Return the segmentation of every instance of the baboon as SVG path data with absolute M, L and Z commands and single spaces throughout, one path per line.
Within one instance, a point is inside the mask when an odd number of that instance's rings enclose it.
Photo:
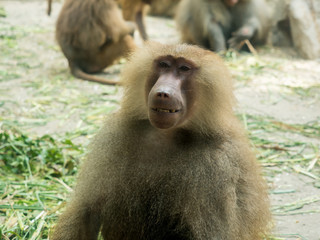
M 52 6 L 52 0 L 47 0 L 47 13 L 50 17 L 51 14 Z
M 102 71 L 106 67 L 110 65 L 121 56 L 125 56 L 135 48 L 135 44 L 131 35 L 134 30 L 134 23 L 126 22 L 122 18 L 120 10 L 114 0 L 66 0 L 58 18 L 56 28 L 56 38 L 61 48 L 69 63 L 69 66 L 73 75 L 79 78 L 104 84 L 116 84 L 117 82 L 89 74 Z
M 140 35 L 141 37 L 144 41 L 148 40 L 148 36 L 146 30 L 144 20 L 144 16 L 146 12 L 147 8 L 146 9 L 147 4 L 150 4 L 152 0 L 118 0 L 122 8 L 122 10 L 123 18 L 128 21 L 135 21 Z
M 155 1 L 151 1 L 149 13 L 151 15 L 157 16 L 174 17 L 178 4 L 180 0 L 153 0 Z
M 122 8 L 122 13 L 125 20 L 131 21 L 135 21 L 140 35 L 143 40 L 149 40 L 144 21 L 144 16 L 148 10 L 147 6 L 150 5 L 150 10 L 154 15 L 158 15 L 173 16 L 177 7 L 179 0 L 118 0 Z
M 254 44 L 262 44 L 266 41 L 271 22 L 270 19 L 270 12 L 266 3 L 265 0 L 201 0 L 197 1 L 189 0 L 182 0 L 178 8 L 176 20 L 178 28 L 181 33 L 182 39 L 183 42 L 195 44 L 202 46 L 216 52 L 223 51 L 228 48 L 239 49 L 243 40 L 250 40 Z
M 243 128 L 233 113 L 234 99 L 231 83 L 230 75 L 222 60 L 213 52 L 189 45 L 166 45 L 150 42 L 133 54 L 123 73 L 124 93 L 119 112 L 109 116 L 104 125 L 91 144 L 90 152 L 82 166 L 73 198 L 60 218 L 54 232 L 53 240 L 96 239 L 100 229 L 105 240 L 206 240 L 210 239 L 229 240 L 259 240 L 267 233 L 270 216 L 266 184 L 261 175 L 261 171 L 252 152 Z

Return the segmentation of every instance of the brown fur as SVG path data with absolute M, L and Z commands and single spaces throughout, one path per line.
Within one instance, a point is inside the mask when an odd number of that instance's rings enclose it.
M 147 8 L 147 4 L 151 2 L 153 0 L 118 0 L 122 8 L 122 13 L 125 20 L 130 21 L 135 21 L 140 35 L 143 40 L 148 40 L 148 37 L 144 21 L 144 15 L 146 14 Z
M 101 225 L 104 239 L 115 240 L 206 240 L 210 239 L 229 240 L 260 240 L 267 232 L 270 219 L 269 205 L 266 184 L 261 175 L 261 171 L 252 152 L 243 128 L 233 113 L 234 99 L 231 83 L 230 74 L 220 58 L 212 52 L 188 45 L 164 45 L 156 43 L 149 43 L 134 54 L 123 73 L 124 85 L 124 95 L 119 112 L 108 117 L 103 127 L 92 142 L 90 152 L 87 159 L 82 166 L 73 198 L 62 215 L 55 229 L 53 240 L 96 239 Z M 185 79 L 193 88 L 183 90 L 187 100 L 191 93 L 194 104 L 185 106 L 188 112 L 182 122 L 173 127 L 162 129 L 152 126 L 148 116 L 148 85 L 155 86 L 161 77 L 166 76 L 166 71 L 157 67 L 161 58 L 170 63 L 169 59 L 184 63 L 190 62 L 192 69 L 189 79 Z M 172 74 L 180 81 L 180 73 L 173 70 Z
M 151 14 L 155 15 L 174 16 L 177 6 L 177 5 L 180 0 L 118 0 L 122 8 L 122 13 L 125 20 L 131 21 L 135 21 L 140 35 L 143 40 L 148 40 L 148 36 L 145 25 L 144 18 L 145 14 L 149 11 L 148 5 L 150 5 L 150 10 Z
M 149 14 L 156 16 L 163 16 L 170 17 L 174 17 L 178 4 L 180 0 L 153 0 L 155 1 L 151 1 L 150 7 Z
M 265 0 L 240 0 L 232 7 L 228 7 L 226 0 L 201 0 L 197 1 L 191 0 L 182 0 L 178 8 L 176 19 L 177 25 L 181 34 L 182 41 L 188 43 L 196 44 L 205 47 L 214 51 L 224 51 L 229 47 L 238 49 L 242 41 L 246 39 L 250 40 L 254 45 L 265 43 L 270 26 L 270 12 L 266 4 Z
M 119 9 L 114 0 L 66 0 L 58 18 L 56 28 L 56 38 L 64 54 L 68 60 L 71 71 L 76 77 L 105 84 L 117 84 L 116 81 L 109 80 L 96 76 L 90 74 L 102 71 L 106 67 L 110 65 L 121 56 L 125 56 L 135 48 L 134 40 L 130 35 L 134 30 L 134 24 L 125 22 L 122 17 Z

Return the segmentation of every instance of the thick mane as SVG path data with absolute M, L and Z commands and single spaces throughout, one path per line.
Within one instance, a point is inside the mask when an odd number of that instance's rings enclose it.
M 228 122 L 233 122 L 234 117 L 233 108 L 235 101 L 231 79 L 228 69 L 224 65 L 219 56 L 207 50 L 202 50 L 198 47 L 186 44 L 176 45 L 165 45 L 152 42 L 150 42 L 142 48 L 136 51 L 132 56 L 122 75 L 122 80 L 124 87 L 124 94 L 121 106 L 121 112 L 124 112 L 128 118 L 137 119 L 148 119 L 145 91 L 145 81 L 151 77 L 153 69 L 153 60 L 163 56 L 171 55 L 176 58 L 182 57 L 192 61 L 199 68 L 194 80 L 198 88 L 198 93 L 196 103 L 196 112 L 190 120 L 184 126 L 188 128 L 202 129 L 204 132 L 216 129 L 221 129 L 221 126 L 229 126 Z M 133 84 L 136 87 L 132 88 Z
M 104 239 L 120 240 L 125 239 L 195 239 L 262 240 L 267 231 L 270 218 L 269 204 L 266 185 L 246 137 L 232 111 L 234 101 L 230 76 L 221 59 L 215 54 L 190 45 L 165 45 L 150 43 L 145 47 L 134 53 L 123 74 L 124 95 L 120 111 L 109 117 L 91 145 L 91 150 L 82 166 L 73 198 L 60 218 L 54 232 L 53 240 L 97 239 L 100 229 Z

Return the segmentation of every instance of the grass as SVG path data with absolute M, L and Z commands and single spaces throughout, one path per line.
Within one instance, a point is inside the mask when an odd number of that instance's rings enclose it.
M 0 207 L 0 218 L 3 222 L 1 232 L 4 239 L 48 239 L 48 235 L 73 187 L 79 164 L 85 153 L 85 145 L 72 143 L 74 139 L 84 134 L 91 134 L 85 131 L 77 134 L 67 133 L 59 138 L 48 135 L 39 136 L 31 136 L 21 132 L 11 126 L 2 125 L 0 136 L 0 194 L 1 198 Z M 309 137 L 319 137 L 318 132 L 310 132 L 310 128 L 318 130 L 318 124 L 296 125 L 281 124 L 277 121 L 256 116 L 244 115 L 243 121 L 247 127 L 252 141 L 256 148 L 258 159 L 266 169 L 270 166 L 297 172 L 297 164 L 309 174 L 319 180 L 320 169 L 318 164 L 319 157 L 318 152 L 305 142 L 293 141 L 289 139 L 275 142 L 265 138 L 265 133 L 289 132 Z M 275 215 L 286 215 L 305 214 L 319 212 L 319 209 L 313 209 L 303 210 L 304 206 L 320 202 L 320 196 L 314 196 L 271 208 Z M 278 194 L 295 193 L 294 188 L 272 192 L 272 194 Z M 278 170 L 266 170 L 269 177 L 275 174 Z M 312 148 L 314 152 L 306 155 L 302 152 Z M 313 161 L 313 167 L 309 167 Z
M 294 87 L 288 87 L 293 93 L 301 97 L 302 98 L 310 98 L 312 99 L 312 103 L 315 103 L 319 101 L 320 99 L 320 86 L 319 84 L 315 84 L 315 85 L 307 87 L 300 87 L 302 86 Z
M 4 219 L 1 232 L 4 239 L 47 239 L 48 235 L 72 189 L 79 164 L 85 153 L 85 144 L 75 144 L 72 140 L 84 135 L 91 135 L 90 128 L 72 134 L 68 133 L 58 138 L 48 135 L 32 137 L 10 126 L 2 125 L 0 136 L 0 184 L 0 194 L 1 198 L 0 211 L 0 218 Z M 294 171 L 304 174 L 301 169 L 317 180 L 320 172 L 318 149 L 312 147 L 311 143 L 302 142 L 285 138 L 277 141 L 267 140 L 266 133 L 273 134 L 281 132 L 285 133 L 289 132 L 310 138 L 319 138 L 319 122 L 310 123 L 305 125 L 291 125 L 279 122 L 271 118 L 267 118 L 251 115 L 242 115 L 242 120 L 247 128 L 251 139 L 256 149 L 259 161 L 267 168 L 271 166 L 289 171 Z M 320 212 L 316 209 L 303 210 L 303 207 L 320 201 L 320 196 L 314 196 L 271 208 L 275 215 L 293 215 Z M 295 193 L 294 189 L 271 192 L 277 194 Z M 269 177 L 275 174 L 278 170 L 266 170 Z M 307 149 L 314 151 L 312 153 L 304 154 Z M 297 171 L 297 163 L 300 169 Z
M 6 13 L 5 9 L 1 6 L 0 7 L 0 17 L 6 17 L 7 16 Z
M 50 231 L 72 190 L 80 162 L 83 158 L 89 140 L 99 127 L 105 115 L 118 108 L 119 89 L 115 87 L 103 86 L 81 81 L 74 79 L 69 72 L 59 48 L 53 42 L 48 43 L 47 39 L 54 36 L 44 28 L 25 26 L 14 26 L 0 19 L 0 50 L 1 54 L 0 69 L 0 239 L 48 239 Z M 117 76 L 124 62 L 112 66 L 108 71 L 112 78 Z M 39 45 L 47 48 L 48 59 L 44 62 L 39 57 Z
M 74 159 L 74 155 L 78 155 L 77 153 L 82 151 L 81 146 L 74 145 L 71 140 L 66 138 L 59 142 L 49 135 L 45 135 L 39 138 L 33 139 L 22 133 L 12 130 L 5 130 L 0 133 L 0 153 L 3 157 L 1 159 L 3 163 L 2 170 L 8 173 L 23 175 L 27 178 L 32 180 L 34 174 L 47 175 L 58 177 L 65 175 L 74 174 L 76 171 L 76 167 L 79 163 Z
M 300 199 L 291 203 L 289 203 L 282 205 L 277 206 L 273 206 L 272 209 L 274 215 L 291 215 L 304 214 L 311 213 L 320 212 L 320 210 L 310 210 L 304 211 L 306 210 L 299 210 L 301 209 L 306 205 L 314 203 L 320 202 L 320 196 L 313 196 L 315 197 L 310 197 L 302 199 Z
M 1 199 L 0 206 L 0 218 L 6 218 L 1 229 L 3 236 L 8 239 L 40 239 L 47 239 L 49 230 L 52 223 L 56 220 L 57 212 L 66 199 L 66 195 L 70 192 L 74 181 L 74 176 L 78 170 L 79 162 L 83 155 L 84 151 L 81 145 L 76 145 L 69 138 L 56 139 L 51 136 L 47 135 L 40 137 L 31 137 L 16 130 L 3 126 L 0 132 L 0 192 Z

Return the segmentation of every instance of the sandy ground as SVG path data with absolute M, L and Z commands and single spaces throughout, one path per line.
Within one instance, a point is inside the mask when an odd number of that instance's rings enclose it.
M 77 113 L 76 105 L 71 104 L 66 108 L 66 104 L 60 104 L 63 99 L 79 96 L 98 95 L 102 93 L 109 96 L 108 100 L 120 98 L 121 90 L 116 90 L 112 87 L 98 85 L 74 79 L 69 75 L 66 61 L 62 55 L 54 39 L 54 25 L 62 3 L 58 1 L 53 3 L 53 11 L 51 17 L 46 16 L 46 1 L 6 1 L 0 0 L 0 7 L 4 7 L 7 15 L 5 18 L 0 18 L 0 45 L 9 44 L 4 42 L 3 37 L 11 34 L 12 29 L 23 29 L 22 33 L 14 36 L 17 43 L 16 50 L 12 50 L 14 55 L 19 57 L 10 57 L 10 52 L 0 52 L 0 73 L 8 79 L 8 74 L 13 77 L 6 81 L 0 80 L 0 103 L 6 103 L 0 106 L 0 120 L 13 119 L 20 121 L 38 121 L 37 114 L 40 108 L 41 113 L 51 117 L 46 124 L 35 124 L 25 130 L 37 135 L 61 133 L 75 129 L 82 124 Z M 259 57 L 248 57 L 244 59 L 243 65 L 274 66 L 265 68 L 260 74 L 249 75 L 248 81 L 237 81 L 238 76 L 246 77 L 241 65 L 229 65 L 235 79 L 235 91 L 239 104 L 237 111 L 241 113 L 245 113 L 274 118 L 279 121 L 290 124 L 305 124 L 309 122 L 319 120 L 320 114 L 320 62 L 299 59 L 290 53 L 274 49 L 268 49 L 268 51 L 262 51 Z M 272 194 L 270 194 L 273 206 L 282 205 L 311 198 L 310 204 L 303 205 L 303 213 L 292 215 L 275 216 L 276 224 L 274 232 L 283 239 L 297 239 L 320 240 L 320 202 L 311 199 L 320 199 L 320 189 L 314 184 L 318 179 L 303 175 L 296 171 L 282 169 L 268 179 L 272 187 Z M 150 39 L 166 43 L 173 43 L 178 42 L 179 38 L 173 21 L 169 19 L 147 17 L 147 23 Z M 42 106 L 41 102 L 47 101 L 43 95 L 39 103 L 39 95 L 35 95 L 34 86 L 40 88 L 44 80 L 52 83 L 47 86 L 51 91 L 57 91 L 57 103 L 49 106 Z M 115 65 L 107 70 L 106 76 L 117 79 L 122 65 Z M 306 89 L 317 86 L 306 98 L 294 93 L 292 89 Z M 296 138 L 295 134 L 279 134 L 267 136 L 271 139 Z M 313 143 L 315 149 L 319 150 L 320 138 L 306 138 L 304 141 Z M 276 194 L 278 190 L 291 190 L 287 193 Z M 63 74 L 69 76 L 67 81 L 59 78 Z M 136 34 L 135 38 L 140 45 L 141 43 L 140 37 Z M 48 89 L 41 89 L 43 93 Z M 98 101 L 96 104 L 105 104 Z M 110 107 L 114 107 L 111 103 Z M 301 136 L 297 137 L 301 140 Z

